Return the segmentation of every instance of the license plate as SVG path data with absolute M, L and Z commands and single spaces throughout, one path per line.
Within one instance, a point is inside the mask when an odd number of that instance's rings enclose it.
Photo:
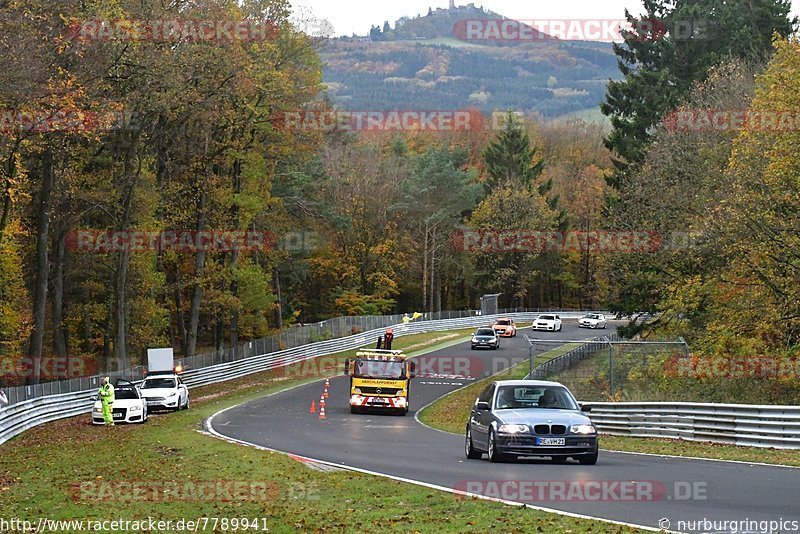
M 118 413 L 114 413 L 116 414 L 113 414 L 113 419 L 121 419 L 123 418 L 122 414 Z
M 388 399 L 382 398 L 373 398 L 372 397 L 371 402 L 381 404 L 386 404 L 388 403 Z
M 550 446 L 561 446 L 565 445 L 565 438 L 537 438 L 536 443 L 537 445 Z

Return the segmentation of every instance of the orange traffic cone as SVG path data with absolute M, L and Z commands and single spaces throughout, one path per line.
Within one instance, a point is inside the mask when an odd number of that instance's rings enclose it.
M 328 396 L 329 396 L 327 387 L 326 387 L 323 393 L 323 398 L 328 398 Z
M 326 419 L 325 408 L 323 405 L 320 410 L 319 416 L 319 420 L 324 420 Z
M 324 384 L 326 389 L 329 387 L 329 379 L 326 379 Z
M 325 406 L 326 402 L 324 396 L 322 396 L 320 400 L 320 406 L 323 407 Z
M 310 408 L 309 413 L 316 413 L 316 405 L 314 400 L 313 399 Z

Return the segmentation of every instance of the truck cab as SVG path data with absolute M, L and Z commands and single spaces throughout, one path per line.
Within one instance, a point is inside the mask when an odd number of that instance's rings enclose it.
M 351 413 L 360 413 L 368 409 L 376 409 L 404 415 L 408 413 L 409 407 L 408 403 L 410 382 L 415 375 L 415 363 L 407 360 L 406 355 L 400 350 L 387 350 L 376 349 L 357 352 L 356 357 L 345 361 L 345 375 L 350 375 L 350 401 Z

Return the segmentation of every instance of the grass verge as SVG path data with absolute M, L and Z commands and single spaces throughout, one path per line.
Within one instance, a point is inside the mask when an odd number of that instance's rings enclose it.
M 25 519 L 37 523 L 40 517 L 52 520 L 122 521 L 174 521 L 171 526 L 151 532 L 177 532 L 176 521 L 212 517 L 198 531 L 232 531 L 234 517 L 255 520 L 260 531 L 281 532 L 490 532 L 592 532 L 599 533 L 638 532 L 631 528 L 461 497 L 435 490 L 353 472 L 319 472 L 280 454 L 235 445 L 200 433 L 202 420 L 218 411 L 315 378 L 273 371 L 193 390 L 192 410 L 152 417 L 145 426 L 91 427 L 88 415 L 40 426 L 0 446 L 0 517 Z M 441 339 L 451 333 L 433 333 L 396 339 L 395 348 L 425 343 L 430 348 L 457 341 L 455 337 Z M 78 532 L 77 525 L 50 526 L 53 532 Z M 230 482 L 244 484 L 245 491 L 231 490 Z M 107 526 L 105 531 L 122 531 L 122 527 Z M 146 523 L 131 532 L 147 531 Z M 227 527 L 212 518 L 225 518 Z
M 448 394 L 422 410 L 418 415 L 419 420 L 425 424 L 434 428 L 460 434 L 464 432 L 471 408 L 476 398 L 486 386 L 488 382 L 495 380 L 509 380 L 525 378 L 529 371 L 528 361 L 501 372 L 488 379 L 482 380 Z M 536 356 L 534 360 L 534 367 L 571 350 L 576 344 L 570 344 L 556 348 Z
M 601 434 L 601 448 L 608 450 L 703 458 L 709 459 L 764 463 L 780 465 L 800 466 L 800 457 L 796 450 L 770 449 L 718 444 L 707 442 L 698 442 L 676 439 L 637 438 L 626 436 L 614 436 Z M 499 379 L 519 379 L 527 375 L 529 365 L 525 362 L 486 380 L 480 381 L 446 395 L 420 412 L 418 416 L 421 422 L 434 428 L 457 434 L 463 434 L 472 405 L 479 394 L 489 381 Z M 564 346 L 544 353 L 536 357 L 535 366 L 568 350 L 572 347 Z

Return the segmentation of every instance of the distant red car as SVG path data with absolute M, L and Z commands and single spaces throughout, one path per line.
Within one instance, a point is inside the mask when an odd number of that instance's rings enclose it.
M 515 337 L 517 333 L 516 326 L 512 318 L 500 318 L 496 320 L 492 326 L 492 329 L 495 330 L 496 334 L 501 337 Z

